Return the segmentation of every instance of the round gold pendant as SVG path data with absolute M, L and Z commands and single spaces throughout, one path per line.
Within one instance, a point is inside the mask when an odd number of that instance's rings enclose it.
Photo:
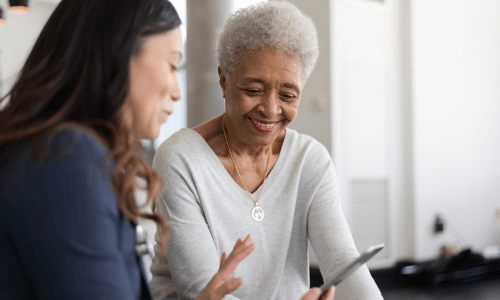
M 258 206 L 257 206 L 252 209 L 252 217 L 257 221 L 261 221 L 264 217 L 264 212 L 262 208 Z

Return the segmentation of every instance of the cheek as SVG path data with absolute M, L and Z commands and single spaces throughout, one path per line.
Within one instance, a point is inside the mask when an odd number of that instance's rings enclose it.
M 285 103 L 282 107 L 283 114 L 289 121 L 290 122 L 297 116 L 299 107 L 299 102 L 297 99 L 297 101 L 290 103 Z
M 152 139 L 156 138 L 159 133 L 160 128 L 162 123 L 161 118 L 160 112 L 161 112 L 160 102 L 157 97 L 152 97 L 143 93 L 141 97 L 136 94 L 134 98 L 130 98 L 130 103 L 131 113 L 133 117 L 132 125 L 134 130 L 136 130 L 138 134 L 140 139 Z
M 158 135 L 161 124 L 162 99 L 165 95 L 165 75 L 161 73 L 161 69 L 156 68 L 149 65 L 140 65 L 139 67 L 131 68 L 129 98 L 133 116 L 133 123 L 139 133 L 140 138 L 154 138 Z
M 229 111 L 232 111 L 237 114 L 246 114 L 254 109 L 260 102 L 259 98 L 255 97 L 251 97 L 247 95 L 242 91 L 238 91 L 230 95 L 230 97 L 226 97 L 226 106 Z

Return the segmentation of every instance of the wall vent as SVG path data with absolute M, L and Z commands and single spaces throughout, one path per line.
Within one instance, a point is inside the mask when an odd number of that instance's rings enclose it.
M 352 225 L 351 229 L 356 246 L 360 252 L 365 250 L 368 246 L 384 243 L 386 247 L 373 259 L 376 260 L 389 258 L 389 250 L 390 248 L 388 236 L 388 214 L 387 183 L 387 179 L 367 179 L 361 180 L 357 179 L 351 181 Z

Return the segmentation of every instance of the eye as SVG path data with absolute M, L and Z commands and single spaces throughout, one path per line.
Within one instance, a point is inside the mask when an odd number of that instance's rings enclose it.
M 285 101 L 292 101 L 296 99 L 297 97 L 295 95 L 291 94 L 281 94 L 281 99 Z
M 261 91 L 257 89 L 245 89 L 245 93 L 250 96 L 257 96 L 261 94 Z
M 177 65 L 171 64 L 170 65 L 171 67 L 174 72 L 178 72 L 179 68 Z

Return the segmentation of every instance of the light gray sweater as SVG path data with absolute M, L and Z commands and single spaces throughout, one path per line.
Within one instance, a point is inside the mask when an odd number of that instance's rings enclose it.
M 359 256 L 341 208 L 336 174 L 330 157 L 325 147 L 311 137 L 286 128 L 286 134 L 279 158 L 267 178 L 259 203 L 265 215 L 262 221 L 252 219 L 251 212 L 255 205 L 247 193 L 234 181 L 210 147 L 198 133 L 189 129 L 182 129 L 171 137 L 160 146 L 154 158 L 153 167 L 163 179 L 164 187 L 156 203 L 156 209 L 166 220 L 171 234 L 165 260 L 160 258 L 160 246 L 155 246 L 156 257 L 151 268 L 153 278 L 150 284 L 154 299 L 164 299 L 172 295 L 187 299 L 195 299 L 218 270 L 222 252 L 230 253 L 237 239 L 252 234 L 257 247 L 236 269 L 233 276 L 243 278 L 243 286 L 223 299 L 299 299 L 309 288 L 308 238 L 317 255 L 321 273 L 328 281 L 341 266 Z M 365 265 L 337 287 L 335 299 L 372 300 L 382 299 L 381 294 Z M 257 199 L 260 188 L 252 195 Z M 161 240 L 158 231 L 155 240 Z

